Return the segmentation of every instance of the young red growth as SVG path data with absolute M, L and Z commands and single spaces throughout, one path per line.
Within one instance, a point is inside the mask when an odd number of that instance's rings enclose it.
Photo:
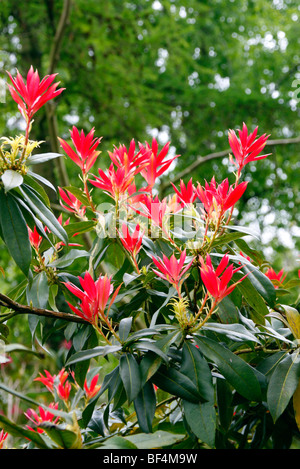
M 138 205 L 140 209 L 138 209 L 133 206 L 132 207 L 137 213 L 149 219 L 157 226 L 162 227 L 163 223 L 163 219 L 167 209 L 167 204 L 164 198 L 161 202 L 157 196 L 154 197 L 150 195 L 145 195 Z
M 216 303 L 219 303 L 222 299 L 228 295 L 235 289 L 236 285 L 242 281 L 248 274 L 244 276 L 238 281 L 228 286 L 229 283 L 234 273 L 240 270 L 242 266 L 234 269 L 234 265 L 230 264 L 228 266 L 229 258 L 226 254 L 222 259 L 219 265 L 215 270 L 212 264 L 211 259 L 209 254 L 206 255 L 206 263 L 203 258 L 199 257 L 201 264 L 200 271 L 202 280 L 206 288 L 211 295 L 214 299 Z
M 5 430 L 1 430 L 0 433 L 0 449 L 3 449 L 4 442 L 8 436 L 8 433 L 6 432 L 3 431 Z
M 28 409 L 28 410 L 24 415 L 32 422 L 37 426 L 37 432 L 41 434 L 45 431 L 41 428 L 39 428 L 39 425 L 45 422 L 52 422 L 55 424 L 59 420 L 59 416 L 54 419 L 55 415 L 50 411 L 45 409 L 41 406 L 38 407 L 39 411 L 39 414 L 32 409 Z M 50 403 L 48 407 L 52 409 L 58 410 L 58 403 Z M 27 425 L 26 425 L 28 429 L 35 432 L 35 431 L 31 426 Z
M 166 280 L 172 284 L 177 290 L 180 295 L 180 286 L 183 280 L 183 276 L 189 269 L 193 262 L 193 258 L 184 268 L 184 264 L 186 257 L 186 249 L 181 254 L 179 260 L 175 257 L 174 252 L 170 258 L 163 254 L 163 259 L 158 259 L 153 256 L 152 257 L 153 262 L 159 270 L 152 269 L 159 277 Z
M 41 236 L 37 230 L 36 225 L 32 231 L 28 226 L 28 228 L 29 238 L 31 246 L 38 252 L 41 244 L 44 238 Z
M 149 164 L 150 151 L 142 153 L 141 150 L 135 153 L 135 148 L 136 148 L 134 139 L 132 139 L 129 146 L 128 151 L 125 145 L 120 145 L 119 148 L 115 147 L 113 152 L 108 151 L 111 161 L 119 168 L 125 168 L 125 174 L 134 173 L 134 175 L 138 173 Z
M 178 197 L 179 201 L 183 203 L 184 204 L 193 204 L 197 197 L 197 193 L 194 186 L 191 178 L 187 184 L 186 187 L 182 180 L 180 180 L 180 190 L 177 189 L 173 183 L 171 183 Z
M 85 135 L 83 130 L 79 131 L 74 125 L 71 132 L 70 130 L 71 139 L 76 151 L 74 151 L 70 145 L 66 141 L 61 138 L 58 138 L 61 146 L 69 157 L 79 166 L 81 170 L 83 175 L 86 175 L 94 164 L 98 156 L 102 152 L 96 150 L 101 141 L 102 137 L 98 138 L 94 138 L 95 129 L 93 127 L 87 135 Z
M 239 138 L 233 130 L 229 130 L 228 135 L 229 143 L 233 153 L 236 159 L 235 165 L 239 168 L 239 172 L 248 162 L 254 161 L 265 158 L 271 154 L 266 154 L 258 156 L 260 152 L 265 148 L 266 142 L 270 135 L 263 134 L 263 135 L 256 139 L 258 127 L 257 126 L 252 133 L 248 134 L 248 130 L 246 125 L 244 122 L 242 130 L 238 130 Z
M 108 301 L 112 293 L 113 293 L 105 315 L 108 315 L 109 310 L 117 295 L 121 286 L 121 285 L 113 292 L 113 286 L 111 283 L 111 277 L 100 276 L 95 282 L 87 270 L 84 277 L 78 277 L 80 283 L 83 290 L 82 290 L 72 283 L 64 283 L 68 290 L 76 296 L 81 302 L 78 308 L 69 303 L 68 304 L 72 311 L 80 317 L 96 326 L 98 323 L 99 316 L 104 316 Z
M 86 378 L 84 384 L 84 388 L 86 395 L 87 399 L 91 399 L 92 398 L 98 393 L 101 388 L 101 385 L 98 384 L 99 374 L 96 374 L 92 379 L 90 383 L 90 385 L 88 385 Z
M 229 185 L 228 179 L 223 180 L 221 184 L 217 184 L 214 177 L 213 177 L 210 183 L 205 182 L 204 189 L 199 183 L 196 189 L 196 193 L 198 197 L 203 204 L 206 214 L 209 219 L 214 211 L 217 213 L 217 217 L 220 219 L 228 209 L 232 208 L 241 197 L 244 193 L 247 187 L 248 182 L 243 182 L 235 186 L 233 185 Z
M 265 273 L 265 274 L 271 281 L 273 280 L 277 281 L 282 284 L 286 277 L 286 275 L 284 275 L 284 271 L 282 268 L 277 274 L 273 268 L 269 268 Z M 276 289 L 279 287 L 275 283 L 274 288 Z
M 54 383 L 56 376 L 57 375 L 51 375 L 51 373 L 46 370 L 44 370 L 45 374 L 45 376 L 42 375 L 42 373 L 39 373 L 40 376 L 34 379 L 34 381 L 39 381 L 43 383 L 50 392 L 53 392 L 54 388 Z
M 91 184 L 107 192 L 114 200 L 118 200 L 120 195 L 124 194 L 128 188 L 132 183 L 134 179 L 134 169 L 126 173 L 125 167 L 119 167 L 115 169 L 112 162 L 106 174 L 102 169 L 98 169 L 99 177 L 95 176 L 95 180 L 89 180 Z
M 40 78 L 36 69 L 35 73 L 32 65 L 27 74 L 26 84 L 18 70 L 17 75 L 14 79 L 8 71 L 7 73 L 13 85 L 8 85 L 9 90 L 21 113 L 28 122 L 31 120 L 33 115 L 47 102 L 59 95 L 65 88 L 56 89 L 60 82 L 54 83 L 52 84 L 57 74 L 46 75 L 40 82 Z
M 158 150 L 158 144 L 155 138 L 153 138 L 151 146 L 146 141 L 144 146 L 140 142 L 139 144 L 140 149 L 143 155 L 147 154 L 149 158 L 149 164 L 140 172 L 151 188 L 155 185 L 156 179 L 164 173 L 168 169 L 171 164 L 179 155 L 177 155 L 165 161 L 164 160 L 167 155 L 169 148 L 170 142 L 164 145 L 160 152 Z
M 135 229 L 132 234 L 130 234 L 129 229 L 126 223 L 123 223 L 122 228 L 122 236 L 120 233 L 120 240 L 127 251 L 131 253 L 134 258 L 136 258 L 136 256 L 140 250 L 141 248 L 144 231 L 140 231 L 140 226 L 138 223 L 135 228 Z
M 65 191 L 60 187 L 58 187 L 60 196 L 61 198 L 67 205 L 65 205 L 60 201 L 61 206 L 70 212 L 75 213 L 78 217 L 83 218 L 84 218 L 86 210 L 86 208 L 81 201 L 76 198 L 70 191 L 66 190 Z
M 61 383 L 61 382 L 56 386 L 56 390 L 58 395 L 63 401 L 67 402 L 69 399 L 70 394 L 71 390 L 71 385 L 69 381 L 64 382 L 66 383 Z

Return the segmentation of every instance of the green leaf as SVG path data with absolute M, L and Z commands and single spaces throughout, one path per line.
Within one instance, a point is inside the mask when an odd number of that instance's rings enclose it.
M 110 438 L 105 442 L 100 444 L 100 449 L 106 449 L 106 448 L 110 450 L 117 449 L 122 449 L 127 450 L 138 449 L 136 445 L 135 445 L 127 439 L 119 436 L 114 436 Z
M 154 449 L 163 447 L 170 446 L 185 438 L 185 435 L 179 434 L 175 434 L 163 431 L 157 431 L 151 434 L 145 433 L 140 433 L 132 435 L 126 437 L 126 440 L 132 443 L 139 449 Z
M 124 343 L 128 337 L 129 334 L 131 329 L 133 318 L 131 317 L 129 318 L 125 318 L 120 321 L 119 328 L 119 337 L 122 343 Z
M 204 325 L 202 329 L 204 330 L 216 332 L 218 334 L 224 334 L 229 338 L 236 341 L 252 341 L 260 344 L 260 340 L 253 334 L 248 330 L 241 324 L 231 324 L 209 323 L 209 322 Z
M 49 230 L 66 244 L 68 244 L 68 238 L 67 234 L 65 230 L 56 218 L 53 213 L 41 200 L 38 196 L 36 192 L 28 186 L 24 185 L 19 188 L 20 191 L 25 200 L 33 211 L 38 217 L 49 229 Z
M 51 439 L 51 440 L 55 442 L 59 448 L 64 449 L 75 449 L 79 446 L 80 448 L 80 439 L 78 442 L 78 435 L 74 432 L 66 428 L 61 425 L 56 425 L 52 423 L 48 422 L 43 422 L 38 426 L 43 429 Z
M 251 317 L 255 323 L 260 324 L 265 324 L 265 317 L 268 315 L 269 311 L 262 297 L 254 287 L 248 278 L 245 278 L 242 282 L 238 283 L 237 288 L 242 294 L 245 300 L 249 305 L 251 307 L 250 312 Z
M 292 307 L 287 305 L 280 305 L 284 308 L 286 317 L 288 324 L 289 327 L 295 339 L 296 339 L 300 340 L 300 315 L 299 311 Z
M 23 177 L 19 172 L 12 170 L 5 170 L 1 177 L 4 187 L 4 189 L 5 193 L 6 193 L 12 189 L 17 187 L 21 185 L 23 182 Z
M 140 391 L 136 398 L 135 398 L 133 402 L 140 428 L 142 432 L 147 433 L 152 433 L 152 424 L 155 413 L 156 407 L 156 394 L 153 386 L 151 382 L 147 381 Z
M 41 197 L 44 203 L 49 207 L 50 207 L 50 201 L 48 196 L 45 190 L 39 183 L 35 181 L 35 179 L 32 174 L 27 173 L 24 177 L 24 183 L 28 186 L 35 190 Z
M 45 178 L 39 174 L 29 170 L 27 172 L 27 176 L 29 176 L 32 178 L 37 179 L 37 180 L 53 190 L 55 193 L 56 191 L 56 190 L 53 184 Z M 31 185 L 30 183 L 29 185 Z
M 217 377 L 216 382 L 216 391 L 218 410 L 218 416 L 220 423 L 221 427 L 226 431 L 228 430 L 232 421 L 233 416 L 234 412 L 233 401 L 233 396 L 231 387 L 227 380 L 223 378 Z
M 159 370 L 155 373 L 151 380 L 151 381 L 161 389 L 173 395 L 192 402 L 197 403 L 204 400 L 202 395 L 201 397 L 196 386 L 188 377 L 179 371 L 171 367 L 161 366 Z
M 22 214 L 20 209 L 15 200 L 10 193 L 6 194 L 1 189 L 0 194 L 0 223 L 4 241 L 11 255 L 18 266 L 27 277 L 31 261 L 32 252 L 29 240 L 28 229 L 23 215 Z
M 270 378 L 267 393 L 267 401 L 271 415 L 274 421 L 275 422 L 285 409 L 297 388 L 300 376 L 300 362 L 299 351 L 289 354 L 278 363 Z
M 84 350 L 82 350 L 76 353 L 70 357 L 67 361 L 66 366 L 68 366 L 75 363 L 93 358 L 100 356 L 105 356 L 110 353 L 114 353 L 122 349 L 121 345 L 107 345 L 105 346 L 99 346 L 92 349 Z
M 34 307 L 44 309 L 47 307 L 49 295 L 49 287 L 46 272 L 42 271 L 36 275 L 31 283 L 27 285 L 26 294 L 28 304 L 32 304 Z
M 61 154 L 52 152 L 48 152 L 50 153 L 46 153 L 31 155 L 27 158 L 26 163 L 29 165 L 33 165 L 42 163 L 62 156 Z
M 207 362 L 196 347 L 192 343 L 185 341 L 182 351 L 182 361 L 180 369 L 180 372 L 187 376 L 196 386 L 200 395 L 207 401 L 214 401 L 214 388 L 212 382 L 212 377 L 211 372 L 209 366 Z
M 260 295 L 264 298 L 267 303 L 272 307 L 274 307 L 276 300 L 276 291 L 272 283 L 268 277 L 255 267 L 247 264 L 242 269 L 245 274 L 248 274 L 247 278 Z
M 75 223 L 70 223 L 64 227 L 69 237 L 71 237 L 75 234 L 81 234 L 90 231 L 96 226 L 97 222 L 96 222 L 92 220 L 87 220 L 89 221 L 79 221 Z
M 68 191 L 74 195 L 78 200 L 82 202 L 83 205 L 88 206 L 90 205 L 90 203 L 87 197 L 83 192 L 82 190 L 76 187 L 70 186 L 65 186 L 67 187 L 63 187 L 63 189 Z
M 135 350 L 146 351 L 151 351 L 159 356 L 167 363 L 168 363 L 168 358 L 166 354 L 158 347 L 157 347 L 155 343 L 145 340 L 141 340 L 137 342 L 133 346 Z
M 50 267 L 63 268 L 67 267 L 73 263 L 76 259 L 83 257 L 89 257 L 90 253 L 88 251 L 81 249 L 71 249 L 68 253 L 48 264 Z
M 162 361 L 161 357 L 156 354 L 152 352 L 147 352 L 143 357 L 140 363 L 141 378 L 143 383 L 144 383 L 150 379 L 158 370 L 161 365 Z
M 216 423 L 216 412 L 213 403 L 209 402 L 196 404 L 188 401 L 183 400 L 184 415 L 188 424 L 192 431 L 201 441 L 205 443 L 209 446 L 213 448 L 215 443 Z
M 248 399 L 260 402 L 262 398 L 262 395 L 260 383 L 258 379 L 258 373 L 247 363 L 241 358 L 230 351 L 230 350 L 216 342 L 206 337 L 201 337 L 197 336 L 195 339 L 200 351 L 213 363 L 217 366 L 220 372 L 237 391 L 243 396 Z
M 140 370 L 138 364 L 132 354 L 126 353 L 121 356 L 119 365 L 120 369 L 120 374 L 126 393 L 129 402 L 132 402 L 137 396 L 140 391 L 142 385 L 141 378 Z

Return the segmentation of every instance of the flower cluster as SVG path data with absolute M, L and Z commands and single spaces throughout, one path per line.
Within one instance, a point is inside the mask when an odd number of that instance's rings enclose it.
M 52 375 L 48 370 L 44 370 L 45 376 L 41 373 L 34 380 L 42 383 L 52 395 L 55 401 L 46 406 L 38 406 L 38 412 L 31 408 L 24 413 L 27 418 L 31 423 L 26 425 L 28 429 L 34 432 L 36 431 L 41 434 L 44 433 L 43 424 L 49 422 L 55 424 L 60 421 L 60 417 L 56 415 L 55 411 L 60 410 L 60 402 L 63 402 L 67 409 L 69 408 L 72 386 L 71 382 L 68 380 L 71 374 L 73 385 L 78 389 L 80 388 L 75 379 L 74 373 L 70 373 L 63 368 L 62 368 L 57 375 Z M 89 382 L 86 377 L 83 385 L 84 395 L 86 402 L 95 397 L 102 387 L 98 384 L 99 378 L 99 374 L 95 374 Z M 0 434 L 0 449 L 1 447 L 1 432 Z M 4 434 L 3 441 L 5 438 Z

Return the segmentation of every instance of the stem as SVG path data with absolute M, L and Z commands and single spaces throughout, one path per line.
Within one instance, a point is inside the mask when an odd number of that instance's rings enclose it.
M 198 330 L 203 327 L 204 324 L 209 320 L 213 313 L 217 304 L 217 301 L 215 300 L 214 299 L 211 307 L 208 313 L 201 323 L 193 329 L 193 332 Z M 199 314 L 198 312 L 198 314 L 197 317 Z
M 23 160 L 24 160 L 28 143 L 29 138 L 29 134 L 30 130 L 31 121 L 28 117 L 27 123 L 25 135 L 25 139 L 24 146 L 21 157 L 20 158 L 18 164 L 19 162 L 19 167 Z

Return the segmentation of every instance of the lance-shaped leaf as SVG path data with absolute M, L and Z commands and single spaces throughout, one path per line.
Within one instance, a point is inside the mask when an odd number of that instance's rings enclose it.
M 136 398 L 134 400 L 134 405 L 137 417 L 141 431 L 145 433 L 152 433 L 152 424 L 156 408 L 156 394 L 153 386 L 151 382 L 147 381 L 140 391 Z
M 185 342 L 183 347 L 182 354 L 182 361 L 181 365 L 180 372 L 187 376 L 196 386 L 200 395 L 207 401 L 214 401 L 214 388 L 212 382 L 212 377 L 210 369 L 208 364 L 206 360 L 195 346 L 189 342 Z
M 300 374 L 300 361 L 299 350 L 291 354 L 287 354 L 285 358 L 280 361 L 271 376 L 268 387 L 267 394 L 267 401 L 271 415 L 275 422 L 281 414 L 282 414 L 296 390 L 299 382 Z
M 23 215 L 18 205 L 13 197 L 10 193 L 6 194 L 1 189 L 0 194 L 0 222 L 3 239 L 12 257 L 18 266 L 27 277 L 32 257 L 31 246 L 29 240 L 28 229 Z
M 32 165 L 44 163 L 45 162 L 62 156 L 61 154 L 52 152 L 48 152 L 50 153 L 44 153 L 31 155 L 27 158 L 26 162 L 28 165 Z
M 20 192 L 27 203 L 32 210 L 36 215 L 49 229 L 49 230 L 66 244 L 68 244 L 68 238 L 67 234 L 65 230 L 56 218 L 53 213 L 43 202 L 35 191 L 27 185 L 23 184 L 23 186 L 19 188 Z
M 181 398 L 191 402 L 197 403 L 201 401 L 205 401 L 204 397 L 200 395 L 200 394 L 196 386 L 191 379 L 179 371 L 174 368 L 169 367 L 161 366 L 159 370 L 155 373 L 151 380 L 151 381 L 161 389 L 173 395 Z
M 184 415 L 189 426 L 192 431 L 198 438 L 209 446 L 213 448 L 215 443 L 216 423 L 216 412 L 213 403 L 209 402 L 195 404 L 188 401 L 183 400 Z
M 140 371 L 139 366 L 133 355 L 126 353 L 121 356 L 119 365 L 120 369 L 120 374 L 126 393 L 129 402 L 132 402 L 137 396 L 140 391 L 142 383 L 141 379 L 141 375 Z
M 202 336 L 194 338 L 200 350 L 207 359 L 216 365 L 221 373 L 228 381 L 241 395 L 250 400 L 258 401 L 262 401 L 262 392 L 259 379 L 263 381 L 264 377 L 241 358 L 217 342 Z

